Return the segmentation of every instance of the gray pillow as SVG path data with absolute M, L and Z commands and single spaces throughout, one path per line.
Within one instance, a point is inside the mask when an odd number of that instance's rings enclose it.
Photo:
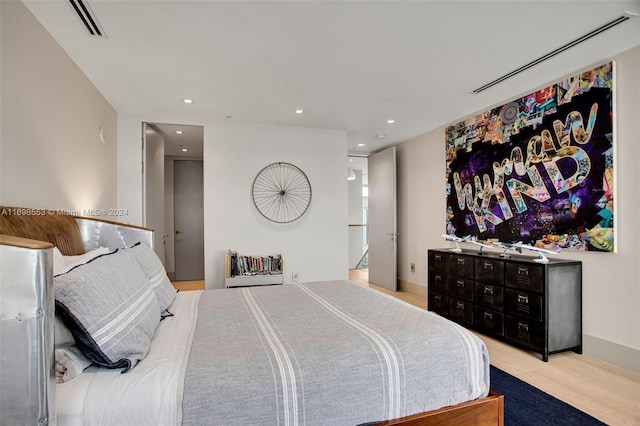
M 137 261 L 146 275 L 157 297 L 160 307 L 162 313 L 173 303 L 177 291 L 168 278 L 166 271 L 161 261 L 154 251 L 146 245 L 137 242 L 137 244 L 125 250 L 134 254 Z
M 123 373 L 129 370 L 148 353 L 153 334 L 160 321 L 160 307 L 147 277 L 135 259 L 134 254 L 121 250 L 98 257 L 63 274 L 54 277 L 54 289 L 56 314 L 71 332 L 79 348 L 89 360 L 101 366 L 112 368 L 124 368 Z

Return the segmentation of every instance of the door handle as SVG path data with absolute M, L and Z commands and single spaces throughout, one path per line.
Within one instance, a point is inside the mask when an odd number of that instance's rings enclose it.
M 384 234 L 390 236 L 392 241 L 394 241 L 398 234 L 397 232 L 393 233 L 395 232 L 389 232 L 391 233 L 386 233 Z
M 176 230 L 175 233 L 176 235 L 184 233 L 184 231 Z
M 163 245 L 166 245 L 167 237 L 168 239 L 169 234 L 165 233 L 163 233 L 162 236 Z

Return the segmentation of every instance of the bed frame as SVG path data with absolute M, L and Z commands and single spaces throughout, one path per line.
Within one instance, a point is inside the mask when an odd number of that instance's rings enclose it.
M 153 230 L 147 228 L 100 219 L 75 216 L 59 211 L 29 208 L 0 207 L 0 356 L 0 418 L 7 424 L 55 425 L 54 318 L 53 273 L 53 247 L 57 246 L 64 255 L 76 255 L 101 246 L 113 249 L 126 247 L 140 241 L 153 248 Z M 504 425 L 504 396 L 493 391 L 485 398 L 381 423 L 380 425 L 424 426 L 429 425 Z

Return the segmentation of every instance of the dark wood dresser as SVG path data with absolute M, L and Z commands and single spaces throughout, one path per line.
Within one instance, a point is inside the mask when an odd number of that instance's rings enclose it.
M 428 250 L 428 309 L 472 329 L 506 342 L 541 354 L 543 361 L 547 361 L 550 354 L 570 350 L 582 354 L 582 265 L 580 261 L 551 259 L 545 263 L 534 262 L 535 257 L 516 255 L 504 258 L 498 253 L 482 253 L 471 250 L 456 252 L 445 249 Z

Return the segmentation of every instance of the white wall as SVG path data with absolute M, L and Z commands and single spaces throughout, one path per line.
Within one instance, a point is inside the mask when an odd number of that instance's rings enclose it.
M 223 254 L 229 249 L 250 254 L 281 252 L 285 258 L 285 283 L 291 282 L 291 272 L 298 271 L 300 281 L 335 279 L 347 279 L 348 273 L 347 186 L 345 160 L 347 156 L 346 132 L 240 123 L 196 121 L 192 118 L 118 114 L 118 206 L 129 211 L 128 223 L 140 224 L 142 220 L 142 191 L 140 138 L 142 122 L 162 122 L 204 126 L 205 279 L 207 288 L 221 288 L 223 284 Z M 312 199 L 310 208 L 301 219 L 289 224 L 275 224 L 262 217 L 253 204 L 251 197 L 251 187 L 256 174 L 268 164 L 279 161 L 293 163 L 307 174 L 312 187 Z
M 15 206 L 64 209 L 95 214 L 95 209 L 117 208 L 116 185 L 116 112 L 75 64 L 20 1 L 1 1 L 1 9 L 1 120 L 2 126 L 0 138 L 0 204 Z M 99 130 L 101 126 L 105 129 L 106 144 L 100 143 Z
M 205 273 L 207 289 L 221 287 L 224 274 L 223 256 L 228 248 L 247 254 L 255 254 L 281 252 L 284 257 L 284 282 L 291 282 L 291 272 L 298 272 L 300 281 L 347 279 L 348 272 L 347 186 L 345 160 L 347 156 L 347 140 L 345 132 L 252 124 L 221 124 L 205 127 L 205 246 L 206 260 Z M 308 211 L 298 220 L 288 224 L 279 224 L 268 221 L 256 210 L 251 197 L 252 183 L 257 173 L 264 167 L 275 162 L 289 162 L 303 170 L 309 179 L 312 189 L 312 200 Z
M 617 254 L 575 251 L 564 251 L 558 257 L 583 261 L 583 321 L 584 353 L 635 371 L 640 372 L 640 223 L 638 219 L 640 176 L 639 120 L 640 116 L 640 86 L 637 79 L 640 74 L 640 46 L 611 58 L 616 61 L 617 131 L 615 171 L 617 175 L 615 220 L 617 245 Z M 445 126 L 398 145 L 397 150 L 398 165 L 399 245 L 399 279 L 427 286 L 427 249 L 450 246 L 439 236 L 445 232 L 445 177 L 444 148 Z M 416 274 L 411 274 L 408 268 L 411 262 L 416 262 Z M 594 64 L 582 64 L 583 68 L 604 63 L 606 59 Z

